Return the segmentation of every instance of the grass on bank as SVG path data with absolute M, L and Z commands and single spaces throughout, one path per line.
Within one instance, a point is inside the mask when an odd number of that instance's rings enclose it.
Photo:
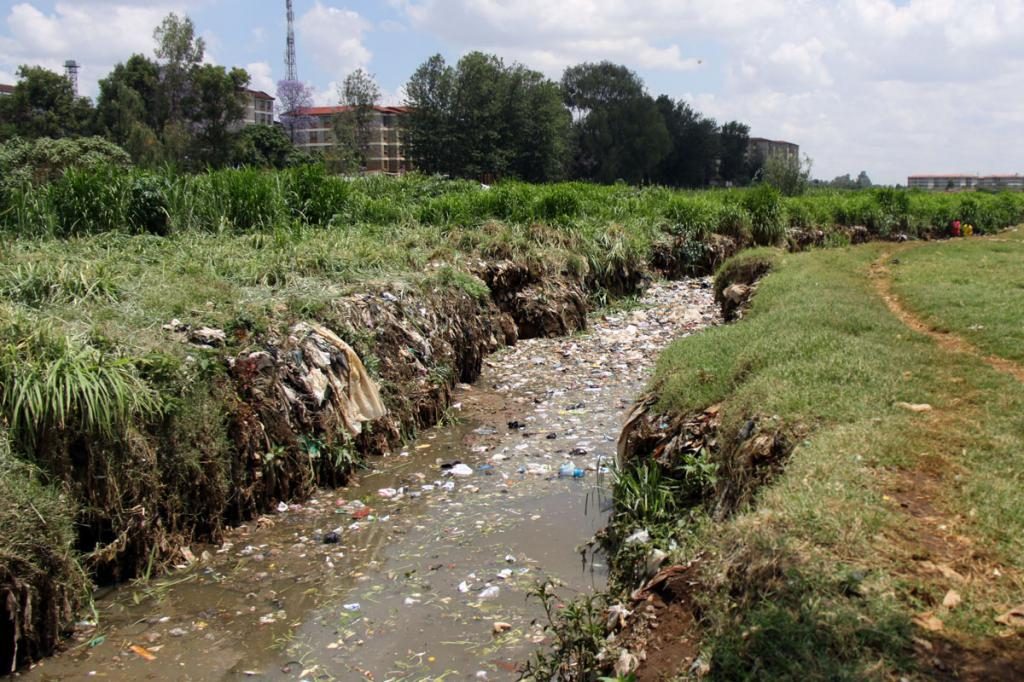
M 715 679 L 880 679 L 914 669 L 912 617 L 930 611 L 945 622 L 943 635 L 971 643 L 995 634 L 998 609 L 1020 601 L 1024 587 L 1024 498 L 1019 493 L 1024 474 L 1020 435 L 1024 430 L 1024 386 L 970 356 L 949 355 L 893 318 L 874 289 L 869 270 L 886 246 L 874 245 L 778 257 L 776 270 L 761 283 L 750 310 L 742 321 L 675 342 L 661 357 L 653 384 L 661 389 L 661 410 L 687 412 L 722 403 L 722 440 L 733 440 L 749 419 L 758 419 L 759 428 L 780 428 L 798 442 L 781 475 L 740 512 L 716 524 L 702 512 L 668 530 L 681 545 L 677 560 L 709 550 L 704 574 L 710 588 L 699 593 L 705 649 Z M 938 279 L 962 277 L 982 242 L 957 242 L 921 247 L 931 259 L 947 264 Z M 900 490 L 928 496 L 934 521 L 912 519 L 900 504 Z M 930 567 L 929 561 L 969 576 L 962 585 Z M 952 610 L 940 606 L 949 589 L 959 590 L 964 603 Z M 898 403 L 930 403 L 934 411 L 913 414 Z M 969 544 L 943 551 L 950 538 L 969 537 Z M 988 275 L 996 289 L 1013 276 Z M 898 255 L 913 264 L 915 248 Z
M 1024 227 L 1002 233 L 993 239 L 965 240 L 954 250 L 938 244 L 905 251 L 899 255 L 900 264 L 893 267 L 894 291 L 909 308 L 937 330 L 953 332 L 984 351 L 1019 363 L 1024 362 L 1024 235 Z

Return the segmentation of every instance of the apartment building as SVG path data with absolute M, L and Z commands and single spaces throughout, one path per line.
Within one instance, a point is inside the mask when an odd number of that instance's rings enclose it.
M 265 92 L 251 89 L 245 89 L 244 92 L 247 97 L 245 113 L 241 122 L 242 126 L 246 126 L 259 124 L 266 125 L 273 125 L 274 121 L 274 106 L 275 98 Z
M 1017 174 L 999 174 L 982 176 L 974 174 L 921 174 L 909 176 L 907 184 L 909 188 L 944 191 L 982 189 L 995 191 L 1006 190 L 1024 190 L 1024 176 Z
M 401 136 L 400 118 L 409 112 L 409 108 L 400 106 L 375 106 L 369 125 L 370 138 L 366 155 L 366 171 L 372 173 L 400 174 L 409 170 L 405 157 Z M 325 154 L 335 146 L 334 133 L 334 121 L 339 114 L 350 112 L 352 108 L 345 106 L 324 106 L 301 109 L 296 114 L 307 118 L 312 122 L 304 130 L 302 138 L 296 141 L 296 146 L 303 151 Z
M 758 158 L 765 159 L 776 156 L 782 156 L 789 160 L 799 160 L 799 145 L 790 142 L 757 137 L 753 137 L 749 139 L 747 154 L 750 159 Z

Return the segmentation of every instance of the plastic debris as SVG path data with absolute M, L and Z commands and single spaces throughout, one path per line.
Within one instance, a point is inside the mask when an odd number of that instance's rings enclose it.
M 461 463 L 460 462 L 447 471 L 448 475 L 459 477 L 467 477 L 473 475 L 473 469 L 466 465 Z
M 484 589 L 479 593 L 478 597 L 483 600 L 489 599 L 493 599 L 498 597 L 500 592 L 500 588 L 496 586 L 489 586 Z
M 629 545 L 646 543 L 650 541 L 650 537 L 649 532 L 645 529 L 641 529 L 632 534 L 625 539 L 624 544 Z

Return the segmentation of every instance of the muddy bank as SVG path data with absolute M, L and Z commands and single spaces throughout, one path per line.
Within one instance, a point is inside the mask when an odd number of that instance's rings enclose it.
M 566 594 L 586 594 L 604 586 L 603 558 L 582 560 L 578 550 L 606 521 L 607 497 L 603 491 L 624 413 L 648 378 L 652 361 L 669 341 L 717 322 L 709 281 L 655 283 L 634 308 L 590 316 L 588 334 L 525 340 L 485 358 L 478 382 L 452 389 L 458 423 L 422 433 L 420 438 L 375 459 L 344 488 L 318 491 L 312 498 L 228 531 L 218 546 L 192 545 L 195 562 L 161 580 L 111 593 L 99 602 L 100 626 L 80 628 L 71 652 L 40 664 L 30 679 L 68 679 L 91 672 L 157 679 L 228 679 L 246 672 L 257 679 L 348 678 L 370 674 L 375 679 L 471 678 L 482 671 L 491 680 L 512 679 L 533 648 L 547 640 L 541 604 L 528 596 L 540 580 L 553 579 Z M 139 646 L 157 659 L 151 662 L 130 647 Z

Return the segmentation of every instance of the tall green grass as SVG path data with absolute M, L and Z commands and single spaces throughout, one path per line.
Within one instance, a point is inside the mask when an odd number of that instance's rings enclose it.
M 421 176 L 348 178 L 330 175 L 319 165 L 284 170 L 228 169 L 201 174 L 147 173 L 115 166 L 70 169 L 53 183 L 10 190 L 0 198 L 0 230 L 19 236 L 46 235 L 68 237 L 112 231 L 161 234 L 186 231 L 243 233 L 275 230 L 290 224 L 348 229 L 359 224 L 392 225 L 404 223 L 433 227 L 476 228 L 491 220 L 523 225 L 541 223 L 568 229 L 580 224 L 638 223 L 649 229 L 701 239 L 713 232 L 766 245 L 782 242 L 787 229 L 831 229 L 861 225 L 878 236 L 944 234 L 953 219 L 972 223 L 978 231 L 989 232 L 1024 220 L 1024 194 L 944 194 L 882 188 L 860 191 L 817 190 L 800 197 L 783 197 L 765 185 L 744 189 L 680 192 L 657 187 L 603 186 L 577 182 L 539 186 L 507 181 L 489 188 L 469 181 L 450 181 Z

